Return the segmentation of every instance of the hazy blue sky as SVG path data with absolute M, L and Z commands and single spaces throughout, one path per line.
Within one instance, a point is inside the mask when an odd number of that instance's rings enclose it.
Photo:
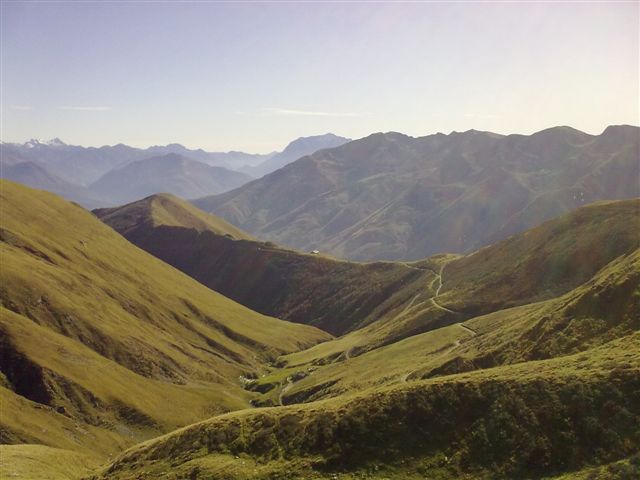
M 73 144 L 98 145 L 122 142 L 138 146 L 176 142 L 212 150 L 238 150 L 265 152 L 283 147 L 292 138 L 329 132 L 356 138 L 378 131 L 400 131 L 414 136 L 474 128 L 504 133 L 528 133 L 555 125 L 570 125 L 591 133 L 600 133 L 607 124 L 638 123 L 638 3 L 476 3 L 293 3 L 49 2 L 9 3 L 2 1 L 2 141 L 58 137 Z

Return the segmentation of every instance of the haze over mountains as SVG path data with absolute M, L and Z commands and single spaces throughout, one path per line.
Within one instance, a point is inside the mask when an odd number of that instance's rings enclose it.
M 88 187 L 102 198 L 109 198 L 111 202 L 124 203 L 159 192 L 169 192 L 184 198 L 193 198 L 205 192 L 223 192 L 239 186 L 251 180 L 248 175 L 221 167 L 210 166 L 178 154 L 168 154 L 135 161 L 110 171 Z
M 302 158 L 277 171 L 225 194 L 195 200 L 195 206 L 220 216 L 259 238 L 307 251 L 317 249 L 338 257 L 356 260 L 417 259 L 440 252 L 466 252 L 531 227 L 562 213 L 596 200 L 631 198 L 640 195 L 638 153 L 640 146 L 638 126 L 609 126 L 601 135 L 590 135 L 568 127 L 555 127 L 530 135 L 500 135 L 487 132 L 471 131 L 414 138 L 398 133 L 380 133 Z
M 169 144 L 165 146 L 153 146 L 146 149 L 142 149 L 122 144 L 98 147 L 85 147 L 67 144 L 56 138 L 46 142 L 31 140 L 23 144 L 7 143 L 2 144 L 3 155 L 13 154 L 38 163 L 70 182 L 85 185 L 89 185 L 111 170 L 136 160 L 160 156 L 172 153 L 186 156 L 194 160 L 214 166 L 221 166 L 229 169 L 238 168 L 244 165 L 256 165 L 269 158 L 272 154 L 264 155 L 255 155 L 238 152 L 206 152 L 202 149 L 192 150 L 178 144 Z
M 172 144 L 141 149 L 121 144 L 96 148 L 68 145 L 57 138 L 47 142 L 32 140 L 23 144 L 1 143 L 0 173 L 2 177 L 37 188 L 43 188 L 59 194 L 88 208 L 116 205 L 138 199 L 154 193 L 169 192 L 188 199 L 227 191 L 249 181 L 256 176 L 269 172 L 316 150 L 335 146 L 348 140 L 331 134 L 312 137 L 299 138 L 286 147 L 284 151 L 261 155 L 233 151 L 224 153 L 192 150 L 178 144 Z
M 638 352 L 640 284 L 640 199 L 593 203 L 468 255 L 439 254 L 416 262 L 353 263 L 290 250 L 256 239 L 221 219 L 204 213 L 171 195 L 155 195 L 119 208 L 98 210 L 94 213 L 130 242 L 88 212 L 49 193 L 2 181 L 2 267 L 0 360 L 3 413 L 0 422 L 3 455 L 12 467 L 0 466 L 0 473 L 39 479 L 65 467 L 55 478 L 145 479 L 336 478 L 582 478 L 597 470 L 633 472 L 640 428 L 640 357 Z M 232 300 L 303 323 L 312 323 L 322 329 L 285 322 L 250 310 Z

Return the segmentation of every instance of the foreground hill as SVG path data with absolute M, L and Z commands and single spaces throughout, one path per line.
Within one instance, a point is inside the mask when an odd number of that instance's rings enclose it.
M 162 156 L 148 158 L 130 163 L 122 167 L 112 170 L 90 185 L 90 189 L 100 196 L 107 198 L 113 203 L 124 203 L 159 192 L 165 192 L 174 194 L 184 198 L 192 198 L 213 193 L 220 193 L 242 185 L 251 179 L 248 175 L 223 168 L 210 166 L 205 164 L 177 154 L 167 154 Z
M 327 478 L 473 478 L 477 479 L 549 477 L 586 466 L 619 460 L 635 454 L 640 423 L 639 396 L 640 353 L 633 347 L 639 340 L 637 333 L 592 350 L 589 355 L 578 355 L 414 382 L 394 387 L 371 390 L 355 395 L 310 404 L 239 412 L 217 417 L 134 447 L 116 459 L 100 478 L 110 479 L 181 478 Z
M 102 456 L 136 442 L 215 414 L 248 406 L 252 394 L 242 389 L 238 377 L 260 368 L 281 354 L 294 351 L 328 339 L 328 335 L 314 328 L 281 321 L 254 312 L 210 290 L 131 244 L 88 212 L 49 193 L 33 190 L 4 180 L 0 184 L 1 211 L 0 250 L 2 265 L 0 272 L 0 395 L 1 399 L 0 438 L 3 443 L 35 443 Z
M 556 127 L 530 135 L 503 135 L 474 131 L 413 138 L 397 133 L 377 134 L 305 157 L 271 174 L 228 193 L 195 201 L 198 207 L 220 216 L 258 237 L 303 250 L 317 249 L 339 257 L 357 260 L 402 259 L 416 260 L 443 251 L 461 253 L 492 243 L 587 203 L 602 199 L 624 199 L 640 195 L 637 179 L 640 174 L 640 129 L 632 126 L 611 126 L 600 135 L 594 136 L 566 127 Z

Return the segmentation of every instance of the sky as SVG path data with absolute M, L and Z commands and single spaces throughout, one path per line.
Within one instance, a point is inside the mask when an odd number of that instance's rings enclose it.
M 239 150 L 258 154 L 281 149 L 294 138 L 331 132 L 356 139 L 380 131 L 397 131 L 414 136 L 474 129 L 505 133 L 532 133 L 555 125 L 568 125 L 596 135 L 610 124 L 639 124 L 639 7 L 637 2 L 165 2 L 81 2 L 9 2 L 1 0 L 0 133 L 1 141 L 60 138 L 67 143 L 89 146 L 122 143 L 141 147 L 172 143 L 214 151 Z

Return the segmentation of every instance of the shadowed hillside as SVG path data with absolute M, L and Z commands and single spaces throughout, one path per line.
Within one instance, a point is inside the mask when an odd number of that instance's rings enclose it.
M 206 214 L 189 204 L 174 197 L 163 195 L 157 195 L 122 207 L 93 211 L 97 216 L 136 245 L 186 273 L 207 286 L 257 311 L 292 321 L 314 325 L 334 334 L 341 334 L 355 329 L 381 316 L 387 311 L 405 303 L 414 290 L 422 289 L 425 275 L 430 273 L 400 264 L 382 262 L 366 264 L 340 261 L 316 254 L 307 254 L 281 248 L 273 244 L 252 240 L 250 236 L 216 217 Z

